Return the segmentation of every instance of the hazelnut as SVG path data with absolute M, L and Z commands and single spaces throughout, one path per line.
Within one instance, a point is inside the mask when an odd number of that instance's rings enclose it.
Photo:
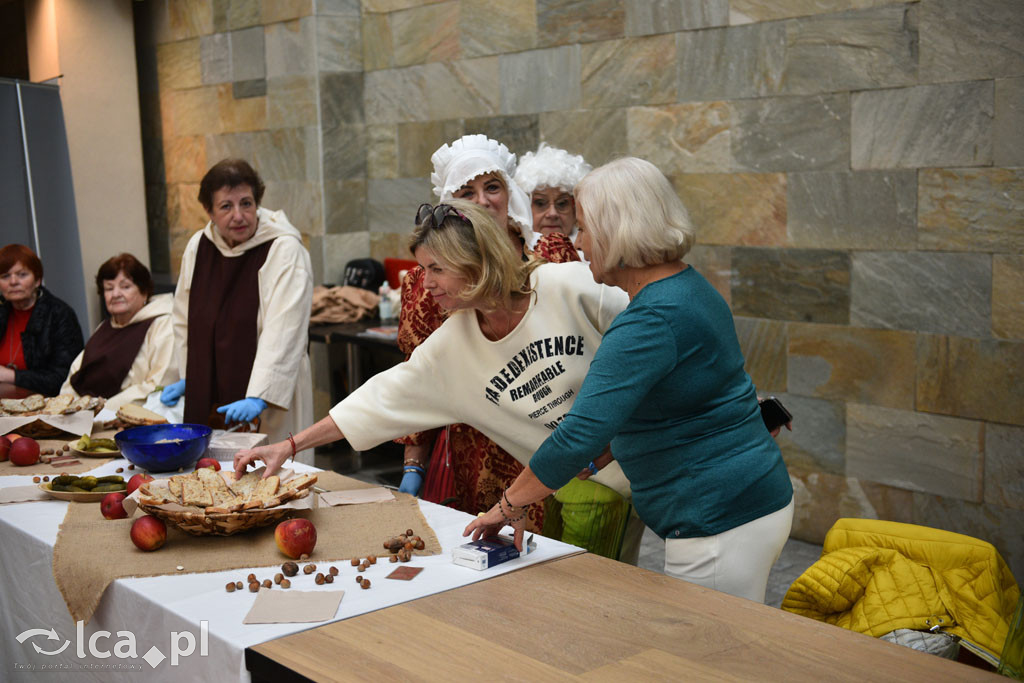
M 49 476 L 44 476 L 42 480 L 44 482 L 49 482 L 50 479 Z
M 250 583 L 256 581 L 256 577 L 254 573 L 250 573 L 247 577 L 247 581 Z
M 364 589 L 369 589 L 371 585 L 370 579 L 366 579 L 362 582 L 361 587 Z
M 414 544 L 414 548 L 418 550 L 423 550 L 425 547 L 425 542 L 421 539 Z
M 383 543 L 383 547 L 384 549 L 388 549 L 390 546 L 390 540 L 388 540 Z
M 407 529 L 405 533 L 406 537 L 410 537 L 414 535 L 414 533 L 412 529 Z
M 283 578 L 281 582 L 280 587 L 284 589 L 290 588 L 291 584 L 290 580 L 286 578 Z
M 389 558 L 389 562 L 394 563 L 395 563 L 399 560 L 398 559 L 397 555 L 391 555 Z
M 351 566 L 355 567 L 355 566 L 359 566 L 360 562 L 359 558 L 352 558 L 350 561 Z
M 334 575 L 330 574 L 328 574 L 324 577 L 326 583 L 333 583 L 334 579 Z
M 70 446 L 68 444 L 64 444 L 62 447 L 62 451 L 66 452 L 70 450 Z
M 254 581 L 255 582 L 250 582 L 248 586 L 249 590 L 249 591 L 254 593 L 258 592 L 260 588 L 260 584 L 259 583 Z
M 372 565 L 376 564 L 377 560 L 376 555 L 370 554 L 366 559 L 367 562 Z
M 414 547 L 414 543 L 411 541 L 409 541 L 404 544 L 403 548 L 407 551 L 411 551 Z
M 230 593 L 230 592 L 234 592 L 236 589 L 236 584 L 232 582 L 228 582 L 225 587 L 226 591 Z
M 122 467 L 120 467 L 116 469 L 116 473 L 122 473 L 124 470 L 124 468 Z
M 357 571 L 361 573 L 365 571 L 366 570 L 366 566 L 362 564 L 361 564 L 357 567 Z
M 39 483 L 41 482 L 41 478 L 38 476 L 34 476 L 32 481 L 34 482 L 32 483 Z
M 243 588 L 243 582 L 238 580 L 235 584 L 236 590 L 242 590 Z
M 272 583 L 270 579 L 265 579 L 262 583 L 262 587 L 267 588 L 269 588 L 268 589 L 272 587 Z
M 284 563 L 281 568 L 284 575 L 289 577 L 294 576 L 298 573 L 298 565 L 294 562 L 288 562 Z
M 307 560 L 309 557 L 310 556 L 306 553 L 302 553 L 299 559 L 303 561 Z
M 362 584 L 362 583 L 365 579 L 366 578 L 361 576 L 357 576 L 356 575 L 355 580 L 357 584 Z
M 411 551 L 405 549 L 400 555 L 400 562 L 409 562 L 411 559 Z
M 303 571 L 304 574 L 308 575 L 314 572 L 315 570 L 315 565 L 311 564 L 308 564 L 304 566 Z
M 325 578 L 323 574 L 318 572 L 315 578 L 315 583 L 318 585 L 323 585 L 325 582 Z
M 277 573 L 274 578 L 274 583 L 280 585 L 283 579 L 284 578 L 282 573 Z
M 130 464 L 128 467 L 129 470 L 133 470 L 135 469 L 135 465 L 134 464 Z
M 331 566 L 329 569 L 329 574 L 335 576 L 339 574 L 339 570 L 335 566 Z

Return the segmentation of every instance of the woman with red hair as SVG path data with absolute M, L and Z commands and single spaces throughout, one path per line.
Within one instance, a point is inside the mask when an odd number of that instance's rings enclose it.
M 76 315 L 70 306 L 52 294 L 42 285 L 43 267 L 37 255 L 28 247 L 18 244 L 9 244 L 0 249 L 0 383 L 9 383 L 30 391 L 50 396 L 56 396 L 73 360 L 83 346 L 83 337 Z

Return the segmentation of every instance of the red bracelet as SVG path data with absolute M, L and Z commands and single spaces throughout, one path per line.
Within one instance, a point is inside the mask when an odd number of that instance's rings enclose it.
M 288 440 L 291 444 L 292 452 L 291 459 L 294 460 L 297 451 L 295 441 L 291 433 L 288 433 Z

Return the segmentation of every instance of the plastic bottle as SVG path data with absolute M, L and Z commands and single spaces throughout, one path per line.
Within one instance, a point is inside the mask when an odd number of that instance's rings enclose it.
M 379 313 L 382 321 L 386 321 L 393 320 L 395 316 L 393 304 L 390 296 L 391 292 L 389 284 L 385 281 L 379 289 L 380 300 L 379 305 Z

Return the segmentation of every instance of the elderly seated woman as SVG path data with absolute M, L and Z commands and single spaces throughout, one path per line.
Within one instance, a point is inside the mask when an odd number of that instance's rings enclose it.
M 109 259 L 101 265 L 96 276 L 96 284 L 109 317 L 98 326 L 74 362 L 61 390 L 62 394 L 101 396 L 107 399 L 107 407 L 114 410 L 127 403 L 143 399 L 158 387 L 177 380 L 177 371 L 173 363 L 174 341 L 171 317 L 173 298 L 170 294 L 152 296 L 153 282 L 149 270 L 131 254 L 123 253 Z
M 0 383 L 12 384 L 22 389 L 50 396 L 56 395 L 74 357 L 82 348 L 82 332 L 73 309 L 43 286 L 43 266 L 37 255 L 28 247 L 18 244 L 9 244 L 0 249 Z

